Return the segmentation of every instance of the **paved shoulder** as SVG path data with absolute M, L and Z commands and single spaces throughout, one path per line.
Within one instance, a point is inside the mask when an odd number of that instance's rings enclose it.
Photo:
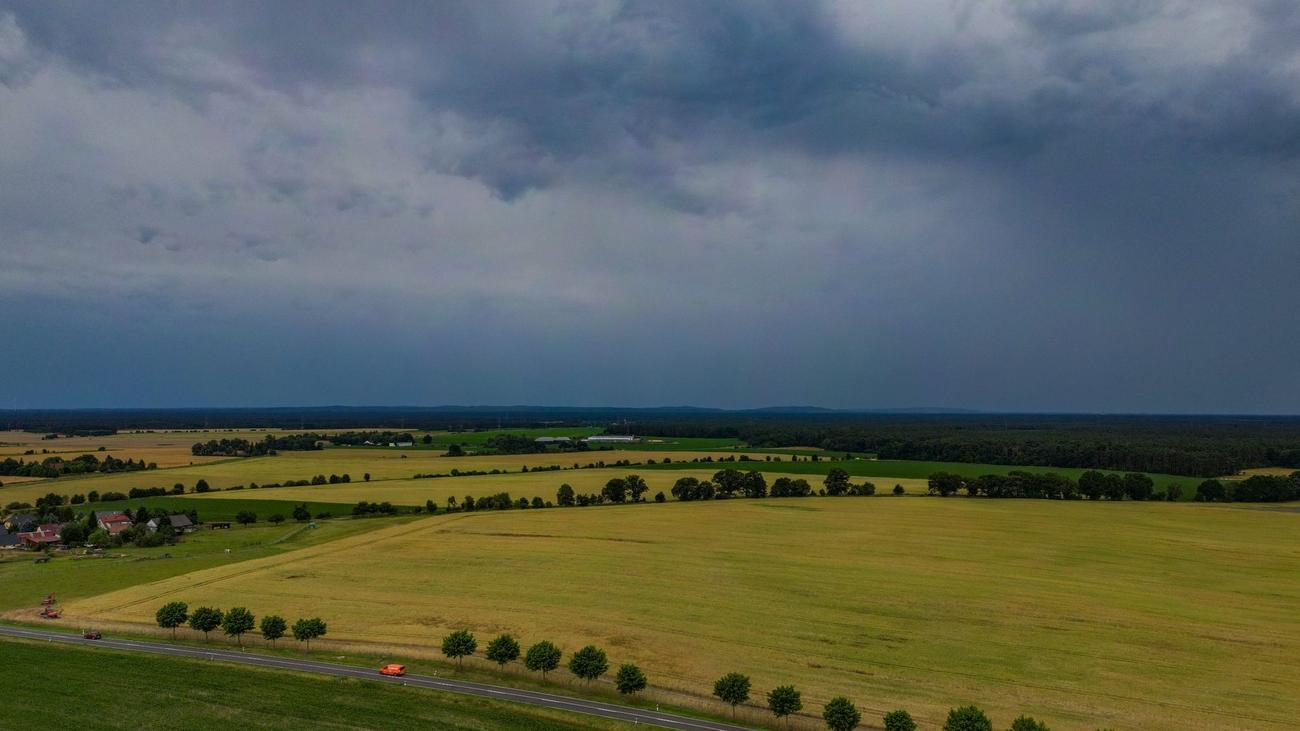
M 223 649 L 211 649 L 149 641 L 118 639 L 87 640 L 75 635 L 0 625 L 0 635 L 129 651 L 146 652 L 220 661 L 392 683 L 485 697 L 683 731 L 748 731 L 748 727 L 554 694 L 429 676 L 409 675 L 399 678 L 390 678 L 364 668 L 320 661 L 291 659 Z

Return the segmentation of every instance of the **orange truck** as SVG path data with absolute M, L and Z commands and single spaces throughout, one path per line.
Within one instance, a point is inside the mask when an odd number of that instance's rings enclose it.
M 403 676 L 406 672 L 405 666 L 401 664 L 389 663 L 380 668 L 379 672 L 384 675 L 389 676 Z

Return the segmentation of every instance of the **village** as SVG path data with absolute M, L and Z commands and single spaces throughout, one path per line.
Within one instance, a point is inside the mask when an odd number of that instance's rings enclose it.
M 199 525 L 196 513 L 151 513 L 142 506 L 133 514 L 127 510 L 98 510 L 83 514 L 76 514 L 65 508 L 61 511 L 56 509 L 42 513 L 18 512 L 5 517 L 0 525 L 0 551 L 21 550 L 43 552 L 80 549 L 101 551 L 106 548 L 132 544 L 142 547 L 158 546 L 175 542 L 179 536 L 196 530 Z M 211 527 L 229 527 L 229 523 L 209 525 Z

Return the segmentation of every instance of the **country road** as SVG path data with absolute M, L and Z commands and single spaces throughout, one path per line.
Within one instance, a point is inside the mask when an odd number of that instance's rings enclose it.
M 162 642 L 116 639 L 87 640 L 76 635 L 0 625 L 0 635 L 29 639 L 138 652 L 145 652 L 241 664 L 407 685 L 544 707 L 681 731 L 751 731 L 747 727 L 541 692 L 426 676 L 412 675 L 396 678 L 381 675 L 373 669 L 326 662 L 282 658 L 253 653 L 170 644 Z

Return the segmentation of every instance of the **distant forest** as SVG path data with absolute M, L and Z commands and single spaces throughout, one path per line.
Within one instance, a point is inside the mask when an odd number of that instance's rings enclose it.
M 1005 465 L 1067 467 L 1178 474 L 1205 477 L 1231 474 L 1252 467 L 1300 468 L 1300 417 L 1034 415 L 866 413 L 789 409 L 739 411 L 681 408 L 649 409 L 435 407 L 322 407 L 314 408 L 0 411 L 0 423 L 10 428 L 59 434 L 145 429 L 210 429 L 233 428 L 334 429 L 399 428 L 404 433 L 425 429 L 458 430 L 568 426 L 601 426 L 609 432 L 672 437 L 736 438 L 757 447 L 818 447 L 837 452 L 875 453 L 879 458 L 988 463 Z M 294 449 L 304 445 L 250 446 L 254 448 Z

